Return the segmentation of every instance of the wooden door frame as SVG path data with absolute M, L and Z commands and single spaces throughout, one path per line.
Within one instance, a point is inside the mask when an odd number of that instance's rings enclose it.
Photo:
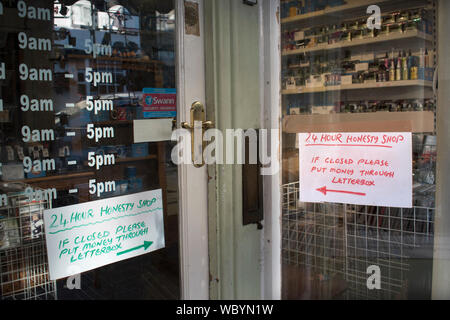
M 263 176 L 264 201 L 263 205 L 264 211 L 264 233 L 261 246 L 263 259 L 261 276 L 262 290 L 261 295 L 262 299 L 275 300 L 281 299 L 281 225 L 282 218 L 281 197 L 281 169 L 281 148 L 282 144 L 281 137 L 281 39 L 280 12 L 280 1 L 276 0 L 262 1 L 260 8 L 260 51 L 259 56 L 260 64 L 261 112 L 261 127 L 269 130 L 276 129 L 278 133 L 277 155 L 271 159 L 277 161 L 272 166 L 277 165 L 279 169 L 276 174 Z
M 192 165 L 180 164 L 178 168 L 179 201 L 180 259 L 180 276 L 181 298 L 185 300 L 197 299 L 202 300 L 209 299 L 208 233 L 207 206 L 207 177 L 206 166 L 197 169 Z M 175 0 L 176 28 L 176 76 L 178 121 L 177 128 L 180 128 L 180 122 L 190 122 L 189 108 L 193 101 L 205 101 L 205 88 L 203 24 L 203 0 L 189 0 L 189 2 L 197 2 L 199 7 L 198 19 L 200 26 L 200 35 L 186 35 L 185 29 L 184 6 L 185 0 Z

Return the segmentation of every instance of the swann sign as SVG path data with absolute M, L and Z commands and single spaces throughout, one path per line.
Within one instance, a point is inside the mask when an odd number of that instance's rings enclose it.
M 142 101 L 144 118 L 167 118 L 176 117 L 176 89 L 168 88 L 145 88 L 143 91 L 143 99 Z

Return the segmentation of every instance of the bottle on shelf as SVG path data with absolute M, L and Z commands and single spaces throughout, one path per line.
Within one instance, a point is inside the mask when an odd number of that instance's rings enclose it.
M 420 49 L 419 62 L 419 68 L 424 68 L 425 66 L 425 57 L 423 48 Z
M 399 52 L 399 57 L 398 55 L 397 62 L 395 72 L 395 80 L 398 81 L 402 80 L 402 74 L 401 69 L 402 61 L 401 52 Z
M 395 58 L 393 57 L 392 56 L 391 63 L 389 71 L 389 81 L 395 81 L 396 77 L 396 73 Z
M 387 51 L 386 53 L 386 57 L 385 55 L 384 63 L 385 81 L 389 81 L 390 80 L 389 63 L 389 59 Z
M 409 80 L 408 60 L 408 59 L 405 51 L 403 51 L 402 64 L 402 80 Z
M 417 80 L 417 68 L 415 68 L 415 65 L 414 58 L 412 55 L 411 49 L 410 48 L 409 53 L 407 65 L 409 73 L 409 80 Z

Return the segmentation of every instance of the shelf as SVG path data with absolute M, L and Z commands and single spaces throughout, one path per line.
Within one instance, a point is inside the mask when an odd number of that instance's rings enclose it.
M 432 82 L 423 80 L 403 80 L 399 81 L 382 82 L 368 83 L 358 84 L 344 85 L 332 86 L 311 88 L 299 87 L 295 89 L 283 90 L 282 93 L 284 95 L 299 94 L 316 93 L 336 91 L 352 90 L 363 89 L 382 89 L 396 87 L 432 87 Z
M 116 157 L 115 160 L 115 164 L 127 163 L 144 161 L 149 160 L 153 160 L 158 159 L 158 156 L 155 154 L 147 156 L 143 157 L 139 157 L 121 158 Z M 85 161 L 84 163 L 87 167 L 88 163 L 89 162 Z
M 308 19 L 330 15 L 341 14 L 347 11 L 372 5 L 376 5 L 384 2 L 388 2 L 390 0 L 358 0 L 353 2 L 338 6 L 325 8 L 325 9 L 312 12 L 291 17 L 281 19 L 281 24 L 287 24 L 295 22 L 303 21 Z
M 156 155 L 151 155 L 143 157 L 125 158 L 116 158 L 115 162 L 117 163 L 115 164 L 122 163 L 137 162 L 141 161 L 152 160 L 157 159 L 159 157 Z
M 303 48 L 292 50 L 285 50 L 282 52 L 282 56 L 287 56 L 319 51 L 327 51 L 346 48 L 380 43 L 385 42 L 395 41 L 413 38 L 417 38 L 421 39 L 425 41 L 432 42 L 434 38 L 430 35 L 419 31 L 407 31 L 405 32 L 400 32 L 390 33 L 387 35 L 379 35 L 375 38 L 355 39 L 351 41 L 342 41 L 338 43 L 332 44 L 320 44 L 314 47 L 307 48 Z
M 311 66 L 311 64 L 309 63 L 304 63 L 306 64 L 289 65 L 286 67 L 289 69 L 293 69 L 306 68 L 310 68 Z
M 288 115 L 283 118 L 283 132 L 288 133 L 332 132 L 410 132 L 419 133 L 434 132 L 434 111 L 410 111 L 408 112 L 382 112 L 360 113 L 342 113 L 320 114 Z
M 127 158 L 116 158 L 116 163 L 120 163 L 135 162 L 149 160 L 157 159 L 159 157 L 156 155 L 150 155 L 148 156 L 143 157 Z
M 25 183 L 35 183 L 58 180 L 71 179 L 72 179 L 95 176 L 93 172 L 80 172 L 82 173 L 63 174 L 59 175 L 49 176 L 37 178 L 25 179 L 10 181 L 5 181 L 3 182 L 12 183 L 22 182 Z
M 133 125 L 133 120 L 108 120 L 110 121 L 105 121 L 95 122 L 96 125 L 110 125 L 125 126 L 129 126 Z
M 87 59 L 101 61 L 115 62 L 130 63 L 154 64 L 158 64 L 160 65 L 164 64 L 160 61 L 156 60 L 149 60 L 141 58 L 133 58 L 117 57 L 113 57 L 101 56 L 94 58 L 94 57 L 90 55 L 80 54 L 68 54 L 68 58 L 79 59 Z
M 80 173 L 60 174 L 61 175 L 48 176 L 37 178 L 25 179 L 10 181 L 3 181 L 1 182 L 12 183 L 22 182 L 25 183 L 36 183 L 50 181 L 58 180 L 73 179 L 88 177 L 94 176 L 96 174 L 93 172 L 78 172 Z M 157 155 L 150 155 L 145 157 L 125 158 L 117 158 L 115 163 L 122 163 L 135 162 L 149 160 L 158 159 Z

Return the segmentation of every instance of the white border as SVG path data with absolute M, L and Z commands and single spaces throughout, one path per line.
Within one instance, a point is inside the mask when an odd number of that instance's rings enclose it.
M 203 300 L 209 299 L 209 273 L 208 240 L 207 197 L 207 177 L 206 166 L 197 170 L 191 165 L 178 165 L 179 202 L 180 264 L 180 277 L 181 299 L 186 300 L 198 299 Z M 184 20 L 184 0 L 175 0 L 176 24 L 176 76 L 178 127 L 182 121 L 190 121 L 190 105 L 194 100 L 205 102 L 205 74 L 204 39 L 203 0 L 189 0 L 199 4 L 200 36 L 185 35 Z

